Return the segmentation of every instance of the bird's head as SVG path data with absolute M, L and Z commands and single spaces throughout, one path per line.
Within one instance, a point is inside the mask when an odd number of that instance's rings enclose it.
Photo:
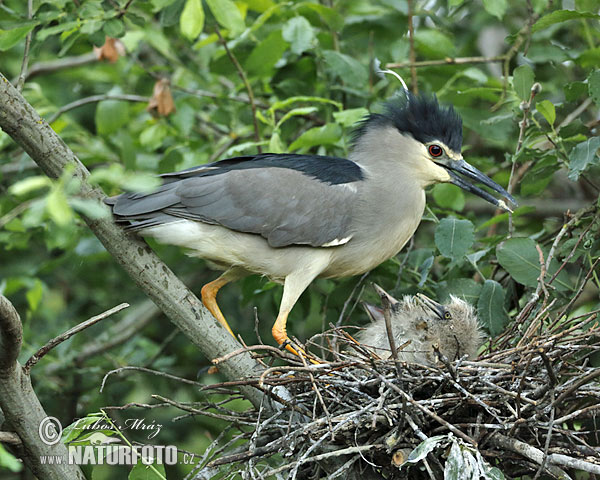
M 470 304 L 459 298 L 451 295 L 449 302 L 443 305 L 418 292 L 414 297 L 415 303 L 423 309 L 430 325 L 435 329 L 439 351 L 450 360 L 454 360 L 468 354 L 469 359 L 477 358 L 477 352 L 483 341 L 482 333 L 479 327 L 475 310 Z
M 462 119 L 452 106 L 444 107 L 439 104 L 435 96 L 415 95 L 407 91 L 404 94 L 385 103 L 383 114 L 370 114 L 360 125 L 355 134 L 355 147 L 359 149 L 363 140 L 368 140 L 368 145 L 375 145 L 392 152 L 394 156 L 411 168 L 407 174 L 413 176 L 424 185 L 439 183 L 452 183 L 467 191 L 475 194 L 498 207 L 511 211 L 503 199 L 496 198 L 488 192 L 473 184 L 478 182 L 505 197 L 515 206 L 517 202 L 505 189 L 463 159 L 461 151 L 462 143 Z

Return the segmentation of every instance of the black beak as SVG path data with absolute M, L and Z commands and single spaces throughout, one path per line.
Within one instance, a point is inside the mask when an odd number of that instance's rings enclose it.
M 459 175 L 478 182 L 486 186 L 499 193 L 506 198 L 515 206 L 517 206 L 516 200 L 505 189 L 485 175 L 480 171 L 462 159 L 458 160 L 451 160 L 446 163 L 437 163 L 447 170 L 451 177 L 451 183 L 456 185 L 467 191 L 477 195 L 489 202 L 507 211 L 512 212 L 512 210 L 503 200 L 495 198 L 493 195 L 470 183 Z
M 436 302 L 425 295 L 418 292 L 415 296 L 416 301 L 423 307 L 433 313 L 438 319 L 443 320 L 448 320 L 446 313 L 447 312 L 446 308 L 442 305 Z

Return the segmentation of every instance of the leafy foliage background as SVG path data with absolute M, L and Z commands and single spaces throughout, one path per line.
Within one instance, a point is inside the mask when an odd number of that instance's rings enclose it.
M 352 144 L 352 125 L 399 90 L 393 77 L 379 78 L 370 67 L 376 57 L 384 64 L 409 61 L 408 2 L 348 0 L 281 2 L 270 0 L 34 1 L 32 19 L 28 19 L 27 2 L 6 0 L 0 4 L 0 66 L 7 78 L 18 79 L 27 37 L 31 33 L 30 72 L 42 62 L 63 61 L 67 66 L 28 77 L 23 93 L 92 172 L 92 179 L 110 195 L 125 189 L 151 188 L 156 182 L 153 175 L 255 151 L 291 151 L 346 156 Z M 361 325 L 367 321 L 356 301 L 377 301 L 368 282 L 377 282 L 396 296 L 422 291 L 443 301 L 450 294 L 461 295 L 478 307 L 480 319 L 495 343 L 535 292 L 541 272 L 537 244 L 546 258 L 567 217 L 563 214 L 587 209 L 556 245 L 547 275 L 560 271 L 549 288 L 556 312 L 579 294 L 568 314 L 574 316 L 600 308 L 598 268 L 587 275 L 600 254 L 598 230 L 598 124 L 600 100 L 600 39 L 598 0 L 562 1 L 414 0 L 416 60 L 506 55 L 506 61 L 425 66 L 417 70 L 419 91 L 436 94 L 442 103 L 453 103 L 463 117 L 465 129 L 464 154 L 468 161 L 505 186 L 511 181 L 520 205 L 511 218 L 451 185 L 436 185 L 428 195 L 428 210 L 411 246 L 361 279 L 316 280 L 294 309 L 288 322 L 291 333 L 304 340 L 332 323 Z M 197 390 L 137 373 L 111 378 L 101 394 L 98 388 L 106 371 L 124 365 L 140 365 L 211 383 L 219 377 L 205 375 L 208 363 L 160 314 L 155 313 L 77 216 L 79 211 L 91 216 L 107 214 L 103 207 L 76 199 L 77 183 L 67 175 L 56 183 L 45 178 L 7 135 L 0 131 L 0 289 L 21 312 L 25 329 L 24 361 L 51 337 L 125 300 L 133 306 L 130 313 L 122 313 L 74 337 L 49 354 L 33 371 L 36 390 L 48 412 L 67 424 L 104 406 L 151 402 L 150 394 L 164 392 L 179 400 L 202 400 Z M 260 335 L 268 343 L 282 288 L 262 278 L 252 277 L 223 289 L 219 303 L 235 331 L 251 344 L 257 341 L 253 308 L 257 308 Z M 145 420 L 165 423 L 159 441 L 199 453 L 221 427 L 220 422 L 194 418 L 171 423 L 172 412 L 156 409 L 142 412 Z M 180 250 L 152 243 L 163 259 L 196 290 L 216 275 L 202 260 L 190 260 Z M 168 78 L 177 111 L 167 116 L 152 116 L 145 107 L 159 78 Z M 105 44 L 106 37 L 117 38 L 125 49 L 115 62 L 92 60 L 79 67 L 68 62 Z M 134 327 L 126 342 L 91 356 L 80 355 L 92 344 L 109 342 L 126 324 Z M 100 95 L 103 100 L 62 108 L 74 101 Z M 533 82 L 539 82 L 543 90 L 529 103 Z M 408 82 L 411 70 L 402 67 L 397 70 Z M 150 319 L 141 323 L 142 309 L 150 309 Z M 241 67 L 237 70 L 219 35 Z M 136 414 L 116 411 L 124 420 Z M 93 475 L 103 479 L 100 466 Z

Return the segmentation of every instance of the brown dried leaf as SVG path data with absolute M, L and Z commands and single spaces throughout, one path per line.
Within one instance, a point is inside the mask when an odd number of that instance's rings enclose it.
M 118 60 L 119 56 L 124 56 L 126 52 L 124 45 L 120 40 L 110 37 L 106 37 L 104 45 L 101 47 L 94 47 L 94 52 L 96 56 L 99 61 L 104 60 L 114 63 Z
M 168 79 L 164 78 L 157 81 L 154 86 L 152 98 L 151 98 L 146 110 L 156 117 L 167 116 L 176 111 L 176 109 L 170 89 L 170 83 Z

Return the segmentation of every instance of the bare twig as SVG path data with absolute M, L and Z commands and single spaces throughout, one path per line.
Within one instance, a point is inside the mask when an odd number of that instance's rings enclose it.
M 94 52 L 90 52 L 79 56 L 62 58 L 55 60 L 44 62 L 40 62 L 33 65 L 26 74 L 26 79 L 30 79 L 35 76 L 44 74 L 53 73 L 61 70 L 74 68 L 97 62 L 97 58 Z
M 102 392 L 105 386 L 108 377 L 114 374 L 119 374 L 126 371 L 136 371 L 150 374 L 189 385 L 196 386 L 203 386 L 203 384 L 195 381 L 162 372 L 155 370 L 149 369 L 144 367 L 124 366 L 107 372 L 103 378 L 100 389 L 100 392 Z
M 130 306 L 126 303 L 122 303 L 117 306 L 110 309 L 81 323 L 58 336 L 49 341 L 27 360 L 23 368 L 25 373 L 29 373 L 32 367 L 36 365 L 40 359 L 54 348 L 74 335 L 110 316 Z
M 500 56 L 488 57 L 477 56 L 471 57 L 459 57 L 453 58 L 447 57 L 443 59 L 435 60 L 401 62 L 393 63 L 387 63 L 385 67 L 390 69 L 395 68 L 415 68 L 435 66 L 450 65 L 475 64 L 488 63 L 505 62 L 506 56 L 501 54 Z
M 411 82 L 411 86 L 413 94 L 418 94 L 418 82 L 416 66 L 415 65 L 416 61 L 416 57 L 414 41 L 413 9 L 413 0 L 407 0 L 408 8 L 408 24 L 409 46 L 409 58 L 410 62 Z
M 25 40 L 25 44 L 23 57 L 22 62 L 21 69 L 16 85 L 17 91 L 22 91 L 26 78 L 29 58 L 29 54 L 31 42 L 32 37 L 33 29 L 28 32 Z M 33 0 L 28 0 L 27 7 L 27 16 L 28 20 L 31 20 L 33 15 Z
M 258 121 L 256 113 L 256 107 L 253 90 L 243 69 L 236 57 L 231 50 L 222 36 L 219 28 L 215 25 L 215 30 L 228 56 L 235 67 L 246 89 L 249 99 L 252 112 L 254 130 L 256 142 L 260 142 L 260 134 L 258 125 Z M 261 152 L 261 148 L 259 144 L 257 148 L 260 154 Z
M 136 95 L 116 94 L 103 94 L 101 95 L 96 95 L 80 99 L 72 102 L 60 108 L 52 115 L 47 119 L 48 123 L 52 123 L 63 114 L 69 111 L 91 103 L 95 103 L 107 100 L 115 100 L 133 102 L 149 103 L 150 98 L 148 97 Z

